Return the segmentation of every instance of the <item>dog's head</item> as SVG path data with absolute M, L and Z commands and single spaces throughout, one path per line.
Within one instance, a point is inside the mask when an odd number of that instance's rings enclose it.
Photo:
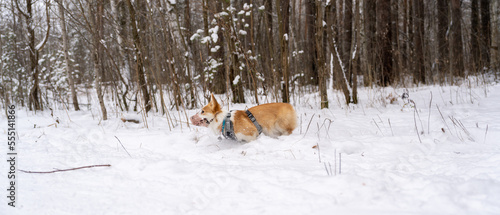
M 194 115 L 190 118 L 191 121 L 193 125 L 200 126 L 208 127 L 208 126 L 214 119 L 217 115 L 218 114 L 222 112 L 221 106 L 219 104 L 213 95 L 212 93 L 211 95 L 211 99 L 208 105 L 204 106 L 201 110 L 201 112 Z

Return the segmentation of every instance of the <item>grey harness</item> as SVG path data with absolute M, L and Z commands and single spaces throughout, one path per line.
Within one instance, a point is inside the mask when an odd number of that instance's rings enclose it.
M 234 132 L 234 126 L 232 121 L 230 120 L 232 111 L 230 111 L 226 116 L 223 121 L 222 128 L 221 132 L 223 136 L 227 139 L 237 140 Z M 253 115 L 250 111 L 246 110 L 245 112 L 257 129 L 259 133 L 259 136 L 262 132 L 262 128 Z

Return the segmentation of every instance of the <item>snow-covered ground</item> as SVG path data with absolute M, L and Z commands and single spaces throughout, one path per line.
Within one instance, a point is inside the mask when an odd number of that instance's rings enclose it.
M 149 116 L 146 123 L 136 113 L 126 113 L 142 120 L 140 124 L 125 123 L 120 120 L 122 113 L 110 113 L 109 121 L 100 121 L 98 109 L 76 112 L 63 110 L 47 111 L 35 114 L 20 108 L 17 115 L 18 147 L 18 168 L 24 170 L 45 171 L 108 163 L 112 166 L 44 174 L 17 173 L 18 188 L 16 209 L 7 205 L 7 161 L 0 162 L 1 205 L 0 214 L 419 214 L 500 214 L 500 84 L 472 86 L 464 84 L 460 86 L 434 86 L 409 89 L 409 97 L 416 105 L 416 113 L 412 103 L 401 99 L 404 89 L 379 89 L 360 88 L 360 105 L 345 107 L 341 93 L 329 91 L 330 109 L 319 110 L 318 94 L 304 95 L 294 103 L 297 110 L 299 126 L 292 135 L 275 139 L 264 136 L 253 142 L 243 143 L 220 140 L 206 128 L 192 127 L 175 122 L 175 128 L 170 129 L 166 117 L 156 113 Z M 6 137 L 7 118 L 2 113 L 0 120 L 2 139 Z M 2 140 L 0 157 L 5 158 L 6 141 Z M 251 104 L 231 106 L 231 109 L 243 109 Z M 187 114 L 193 115 L 198 110 L 189 110 Z M 186 122 L 185 114 L 181 113 L 181 121 Z M 179 119 L 178 112 L 169 113 Z

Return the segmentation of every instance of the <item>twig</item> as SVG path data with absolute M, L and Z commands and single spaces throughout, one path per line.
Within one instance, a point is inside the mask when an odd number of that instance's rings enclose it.
M 320 132 L 319 129 L 319 124 L 317 124 L 318 128 L 318 141 L 317 145 L 318 155 L 319 163 L 321 163 L 321 159 L 320 148 L 320 144 L 319 143 L 320 139 L 319 135 L 320 137 L 319 132 Z
M 311 118 L 308 125 L 306 130 L 304 134 L 304 138 L 305 136 L 306 135 L 308 131 L 313 118 L 315 114 L 316 113 L 314 113 Z
M 421 126 L 422 130 L 422 134 L 424 134 L 424 129 L 422 121 L 416 107 L 416 103 L 412 100 L 409 101 L 412 102 L 414 106 L 415 112 L 417 116 L 419 119 Z
M 483 143 L 487 142 L 486 141 L 486 137 L 488 129 L 488 124 L 486 127 L 485 135 Z
M 341 153 L 339 153 L 339 176 L 341 173 Z
M 447 124 L 447 123 L 443 115 L 440 110 L 438 105 L 436 103 L 436 106 L 441 116 L 444 123 L 450 132 L 451 132 L 451 130 Z
M 328 176 L 330 176 L 331 175 L 329 171 L 328 170 L 326 163 L 324 163 L 324 166 Z
M 330 138 L 329 133 L 330 127 L 333 122 L 331 119 L 327 118 L 326 117 L 322 125 L 318 128 L 318 133 L 320 129 L 321 131 L 321 128 L 325 127 L 327 137 Z M 325 126 L 325 124 L 328 119 L 329 123 L 328 127 Z
M 88 168 L 101 167 L 111 167 L 111 165 L 109 164 L 103 164 L 101 165 L 94 165 L 78 167 L 74 168 L 66 169 L 58 169 L 51 171 L 31 171 L 21 170 L 22 169 L 18 170 L 25 173 L 53 173 L 57 172 L 70 171 L 75 170 Z
M 328 161 L 330 175 L 332 175 L 331 163 L 329 162 Z
M 337 152 L 336 154 L 337 149 L 335 149 L 334 154 L 334 171 L 336 176 L 337 174 L 337 160 L 336 156 Z
M 380 132 L 381 132 L 382 136 L 385 136 L 376 122 L 372 117 L 372 119 L 375 123 Z
M 410 100 L 414 105 L 414 122 L 417 135 L 420 143 L 422 143 L 418 129 L 416 121 L 416 117 L 417 111 L 415 103 L 411 100 Z
M 119 139 L 115 136 L 114 136 L 119 142 L 120 144 L 129 156 L 132 157 L 123 145 Z
M 390 127 L 392 136 L 394 136 L 393 130 L 391 124 L 389 117 L 388 119 L 388 123 Z
M 432 91 L 430 92 L 431 96 L 429 105 L 429 109 L 428 122 L 428 134 L 430 134 L 430 124 L 431 108 L 433 96 Z

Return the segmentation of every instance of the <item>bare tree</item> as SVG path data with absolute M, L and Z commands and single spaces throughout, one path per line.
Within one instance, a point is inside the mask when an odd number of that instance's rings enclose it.
M 131 26 L 132 30 L 132 35 L 134 43 L 134 49 L 136 56 L 136 68 L 139 86 L 142 92 L 143 99 L 144 105 L 144 109 L 147 113 L 151 108 L 150 96 L 149 94 L 148 87 L 146 81 L 143 62 L 144 64 L 143 54 L 141 51 L 142 48 L 141 41 L 137 27 L 136 21 L 136 12 L 130 0 L 127 0 L 127 4 L 129 9 L 130 21 Z
M 50 30 L 51 26 L 50 24 L 49 7 L 50 3 L 47 1 L 45 1 L 46 11 L 47 27 L 46 34 L 44 38 L 39 44 L 35 45 L 35 26 L 33 18 L 34 16 L 33 6 L 34 2 L 31 0 L 26 0 L 26 12 L 21 9 L 19 5 L 19 0 L 15 0 L 16 7 L 21 14 L 25 17 L 28 36 L 27 35 L 29 50 L 29 56 L 30 62 L 29 67 L 29 71 L 31 74 L 32 87 L 29 93 L 29 110 L 43 110 L 43 107 L 40 96 L 40 81 L 39 79 L 40 71 L 38 67 L 39 54 L 47 42 L 50 34 Z
M 440 80 L 443 81 L 445 76 L 449 73 L 449 44 L 447 34 L 449 26 L 449 11 L 448 0 L 438 0 L 437 3 L 438 28 L 437 32 L 438 46 L 438 71 L 440 75 Z
M 470 39 L 471 47 L 471 59 L 472 61 L 471 68 L 475 73 L 480 67 L 480 52 L 479 41 L 480 37 L 479 12 L 479 1 L 477 0 L 471 0 L 471 41 Z
M 415 61 L 414 68 L 414 83 L 420 83 L 425 84 L 426 80 L 424 54 L 424 1 L 418 0 L 414 0 L 413 3 L 414 17 L 413 15 L 414 27 L 414 35 L 413 39 L 415 51 L 414 52 Z
M 366 60 L 365 58 L 366 65 L 365 67 L 367 71 L 364 74 L 364 84 L 367 85 L 372 84 L 375 76 L 376 66 L 376 53 L 375 49 L 376 43 L 376 18 L 377 20 L 376 11 L 376 1 L 370 0 L 365 0 L 364 4 L 365 20 L 364 28 L 366 44 L 365 43 Z
M 289 87 L 289 63 L 288 59 L 289 33 L 290 33 L 289 26 L 289 8 L 290 0 L 277 0 L 276 2 L 278 15 L 279 29 L 280 52 L 281 58 L 281 73 L 283 78 L 282 95 L 282 102 L 288 103 L 290 102 Z
M 315 47 L 317 59 L 316 60 L 318 68 L 318 82 L 320 94 L 321 102 L 320 106 L 322 109 L 329 107 L 328 101 L 326 81 L 327 77 L 326 75 L 326 71 L 325 58 L 323 50 L 323 39 L 324 33 L 323 20 L 325 8 L 323 5 L 321 0 L 316 0 L 316 10 L 315 43 L 316 47 Z
M 391 13 L 390 0 L 381 0 L 377 2 L 377 51 L 377 57 L 380 62 L 379 68 L 380 78 L 380 85 L 385 86 L 389 86 L 393 81 L 392 59 L 391 30 L 390 24 L 391 20 Z
M 66 28 L 65 9 L 63 4 L 65 0 L 57 0 L 57 2 L 59 6 L 59 11 L 60 19 L 61 31 L 63 39 L 63 49 L 65 62 L 66 66 L 65 67 L 68 78 L 69 86 L 71 91 L 71 95 L 73 103 L 73 105 L 76 111 L 80 110 L 78 100 L 78 96 L 76 92 L 73 75 L 72 71 L 73 71 L 69 57 L 69 41 Z
M 461 0 L 451 0 L 451 23 L 452 23 L 450 28 L 451 38 L 452 55 L 451 59 L 451 71 L 455 76 L 464 77 L 463 49 L 462 30 L 461 20 L 462 16 L 461 7 L 462 3 Z
M 481 0 L 481 33 L 481 40 L 480 38 L 481 44 L 481 58 L 484 62 L 482 66 L 488 67 L 489 69 L 490 65 L 490 59 L 491 37 L 491 24 L 490 5 L 490 1 L 488 0 Z
M 92 2 L 88 2 L 89 21 L 87 21 L 87 27 L 91 34 L 92 40 L 92 53 L 94 76 L 95 78 L 94 83 L 102 114 L 103 120 L 107 120 L 107 112 L 104 101 L 104 93 L 102 89 L 103 72 L 101 67 L 104 56 L 102 50 L 101 45 L 103 25 L 103 2 L 98 0 L 93 0 Z M 84 12 L 83 6 L 79 0 L 79 2 L 82 13 Z M 96 3 L 98 8 L 94 8 Z

